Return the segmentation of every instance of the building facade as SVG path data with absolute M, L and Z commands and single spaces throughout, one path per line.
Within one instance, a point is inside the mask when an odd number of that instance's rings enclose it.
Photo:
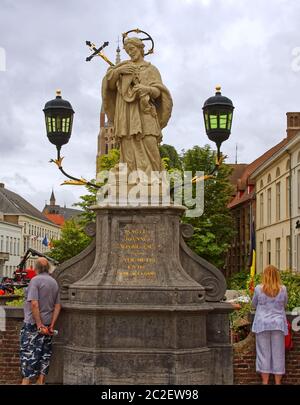
M 291 269 L 294 271 L 300 271 L 300 133 L 293 130 L 288 133 L 287 143 L 254 172 L 252 177 L 256 182 L 257 216 L 256 227 L 256 243 L 257 259 L 256 263 L 258 272 L 261 272 L 266 265 L 272 264 L 281 270 Z M 300 125 L 300 113 L 287 113 L 288 121 L 297 118 Z
M 276 264 L 275 256 L 280 258 L 280 267 L 284 268 L 286 264 L 283 260 L 283 250 L 288 250 L 289 236 L 286 232 L 287 227 L 295 229 L 299 214 L 296 208 L 297 203 L 295 193 L 297 189 L 297 175 L 291 176 L 290 192 L 292 193 L 291 200 L 293 199 L 293 213 L 291 219 L 286 219 L 282 213 L 288 208 L 282 206 L 289 203 L 284 199 L 284 194 L 289 186 L 286 179 L 288 153 L 284 151 L 286 157 L 281 156 L 281 161 L 278 161 L 279 167 L 274 162 L 275 167 L 271 173 L 260 171 L 269 166 L 271 161 L 283 151 L 288 150 L 292 142 L 297 142 L 297 135 L 300 131 L 300 113 L 287 112 L 287 136 L 251 163 L 247 165 L 242 174 L 236 181 L 236 193 L 229 205 L 230 209 L 235 220 L 236 235 L 227 253 L 226 266 L 226 277 L 240 271 L 249 269 L 251 262 L 251 233 L 252 225 L 254 221 L 256 232 L 256 264 L 260 272 L 267 261 L 267 255 L 271 256 L 272 263 Z M 267 236 L 266 232 L 262 235 L 262 231 L 271 225 L 275 235 L 278 235 L 279 229 L 283 234 L 279 240 L 279 236 Z M 293 168 L 288 170 L 297 171 L 296 152 L 291 161 Z M 276 207 L 276 197 L 278 201 L 280 196 L 280 216 Z M 295 247 L 298 241 L 295 234 L 293 243 Z M 272 215 L 272 219 L 268 219 L 267 215 Z M 259 172 L 263 178 L 257 177 Z M 271 203 L 272 211 L 268 209 Z M 293 251 L 294 256 L 299 253 Z M 299 187 L 299 199 L 300 197 L 300 185 Z M 268 184 L 268 174 L 270 175 Z M 277 182 L 281 184 L 276 186 Z
M 19 263 L 22 257 L 26 252 L 28 248 L 32 248 L 42 253 L 49 251 L 51 247 L 50 243 L 52 239 L 59 239 L 60 235 L 60 227 L 52 222 L 45 216 L 40 211 L 19 195 L 7 189 L 3 183 L 0 183 L 0 210 L 4 222 L 20 227 L 21 231 L 21 237 L 19 245 L 19 255 L 15 257 L 15 262 Z M 27 262 L 27 267 L 34 266 L 35 258 L 30 258 Z M 1 234 L 4 238 L 4 234 L 0 233 L 0 242 L 1 240 Z M 10 272 L 13 269 L 9 269 Z
M 0 213 L 0 277 L 5 276 L 11 277 L 16 268 L 20 261 L 21 248 L 22 236 L 22 227 L 23 226 L 4 221 L 3 213 Z
M 253 228 L 253 222 L 256 223 L 256 210 L 257 204 L 255 192 L 255 180 L 251 176 L 256 169 L 286 143 L 284 139 L 245 167 L 241 175 L 236 182 L 236 191 L 235 195 L 228 206 L 233 216 L 235 223 L 235 228 L 236 234 L 227 253 L 226 264 L 226 278 L 240 271 L 249 269 L 251 262 L 251 231 Z

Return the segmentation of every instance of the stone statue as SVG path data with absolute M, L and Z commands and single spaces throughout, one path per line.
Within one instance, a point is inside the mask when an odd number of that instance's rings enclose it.
M 159 171 L 163 170 L 158 146 L 162 138 L 161 130 L 166 126 L 170 118 L 173 105 L 171 95 L 162 82 L 158 69 L 150 63 L 144 60 L 144 44 L 140 38 L 127 38 L 124 42 L 124 48 L 131 59 L 109 68 L 103 80 L 102 93 L 104 110 L 110 121 L 114 123 L 115 135 L 120 145 L 120 162 L 127 164 L 128 173 L 137 170 L 142 170 L 150 179 L 151 171 Z

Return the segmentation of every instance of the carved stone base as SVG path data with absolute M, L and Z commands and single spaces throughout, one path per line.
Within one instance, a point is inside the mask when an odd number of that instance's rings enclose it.
M 232 351 L 229 342 L 229 330 L 228 315 L 232 306 L 220 302 L 224 295 L 226 286 L 223 276 L 217 269 L 190 251 L 180 234 L 186 235 L 192 231 L 187 225 L 180 229 L 180 219 L 184 209 L 180 207 L 152 207 L 130 208 L 112 207 L 96 209 L 97 217 L 94 243 L 77 257 L 66 263 L 56 270 L 55 276 L 62 288 L 63 313 L 59 323 L 60 333 L 49 381 L 70 384 L 213 384 L 232 383 Z

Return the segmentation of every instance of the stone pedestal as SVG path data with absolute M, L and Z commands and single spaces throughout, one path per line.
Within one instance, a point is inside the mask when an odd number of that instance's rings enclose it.
M 60 336 L 55 345 L 55 351 L 49 382 L 69 384 L 191 384 L 232 383 L 232 350 L 229 341 L 228 315 L 232 306 L 221 302 L 226 290 L 225 280 L 219 270 L 200 258 L 187 247 L 182 236 L 188 236 L 192 228 L 179 224 L 184 208 L 171 206 L 170 207 L 112 208 L 95 208 L 97 216 L 95 229 L 89 230 L 96 235 L 93 243 L 81 254 L 60 266 L 54 274 L 61 287 L 63 311 L 59 324 Z

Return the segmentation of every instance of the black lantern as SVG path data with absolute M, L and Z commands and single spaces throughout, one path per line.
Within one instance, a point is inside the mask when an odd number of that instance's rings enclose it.
M 46 103 L 44 109 L 47 136 L 49 140 L 52 144 L 56 145 L 57 149 L 60 150 L 61 146 L 69 142 L 72 130 L 73 116 L 74 112 L 72 107 L 70 103 L 66 100 L 62 99 L 60 90 L 56 90 L 56 98 Z
M 61 90 L 56 90 L 56 98 L 47 102 L 43 110 L 45 115 L 46 130 L 49 141 L 57 147 L 57 159 L 51 159 L 50 162 L 54 162 L 63 174 L 70 179 L 62 184 L 83 185 L 87 185 L 99 189 L 98 185 L 85 180 L 84 178 L 79 178 L 72 176 L 65 172 L 62 165 L 63 158 L 60 154 L 62 145 L 67 144 L 71 136 L 74 112 L 70 102 L 61 98 Z
M 233 112 L 234 108 L 232 101 L 228 98 L 221 95 L 221 87 L 217 85 L 215 96 L 208 98 L 205 102 L 203 107 L 203 111 L 206 131 L 208 137 L 211 141 L 215 142 L 219 151 L 222 142 L 228 139 L 230 135 L 231 129 Z

